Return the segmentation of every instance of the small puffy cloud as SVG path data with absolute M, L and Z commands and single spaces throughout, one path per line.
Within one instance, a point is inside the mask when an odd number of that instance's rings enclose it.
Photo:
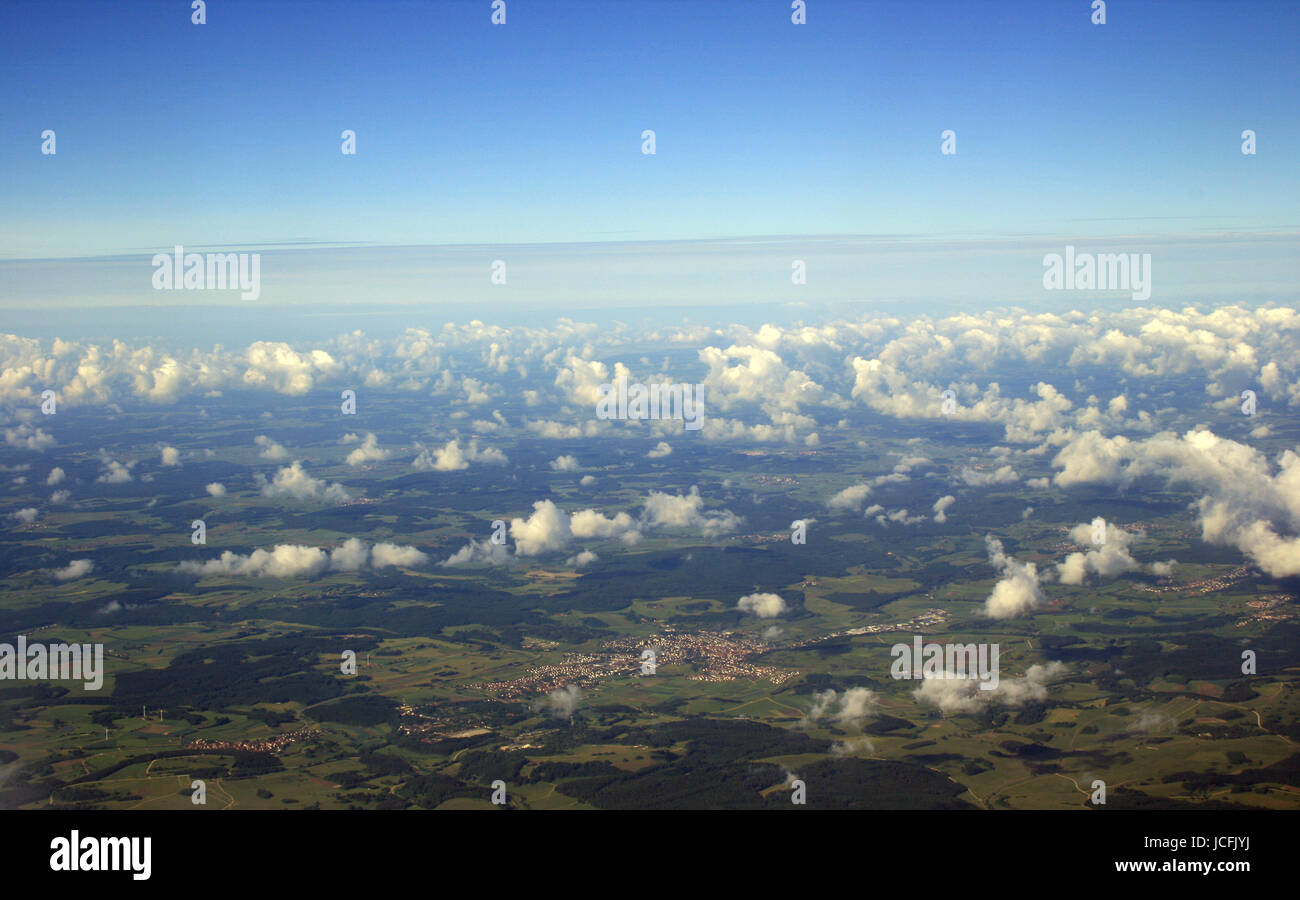
M 427 563 L 428 559 L 427 555 L 412 546 L 398 545 L 386 542 L 382 542 L 374 545 L 371 552 L 371 564 L 373 568 L 396 567 L 412 567 L 421 566 Z
M 270 550 L 258 549 L 246 556 L 225 550 L 218 559 L 201 562 L 187 561 L 179 564 L 178 571 L 204 577 L 239 575 L 257 577 L 285 578 L 319 574 L 329 566 L 329 555 L 320 548 L 302 545 L 280 544 Z
M 105 451 L 101 449 L 99 455 L 102 468 L 101 475 L 97 478 L 97 482 L 109 484 L 118 484 L 130 482 L 133 478 L 130 470 L 136 465 L 135 461 L 123 463 L 110 457 Z
M 422 471 L 438 471 L 442 472 L 459 471 L 468 468 L 471 462 L 491 464 L 505 464 L 508 460 L 502 452 L 494 448 L 488 447 L 480 448 L 477 440 L 472 440 L 463 448 L 459 439 L 451 439 L 444 447 L 431 450 L 423 448 L 413 461 L 413 467 Z
M 1162 562 L 1158 561 L 1150 564 L 1147 570 L 1153 575 L 1163 577 L 1168 577 L 1172 575 L 1176 560 L 1171 560 Z
M 588 487 L 594 484 L 596 479 L 593 475 L 587 475 L 581 478 L 579 482 L 580 486 Z
M 490 402 L 492 395 L 490 391 L 491 386 L 471 377 L 464 377 L 462 381 L 462 388 L 465 394 L 466 402 L 471 405 L 478 405 Z
M 16 448 L 34 451 L 42 451 L 55 444 L 55 439 L 42 429 L 34 427 L 27 423 L 23 423 L 13 428 L 6 428 L 4 432 L 5 440 L 8 445 Z
M 348 538 L 340 546 L 329 551 L 329 566 L 332 570 L 355 572 L 365 567 L 369 556 L 369 550 L 364 542 L 356 538 Z
M 918 466 L 926 466 L 933 465 L 933 460 L 927 457 L 921 456 L 913 456 L 903 455 L 893 469 L 894 473 L 908 473 Z
M 259 475 L 262 495 L 269 498 L 278 498 L 285 497 L 298 500 L 314 500 L 333 503 L 343 503 L 350 499 L 350 495 L 340 483 L 327 483 L 308 474 L 302 467 L 300 461 L 295 461 L 289 466 L 280 468 L 269 483 L 263 476 Z
M 1072 487 L 1079 484 L 1098 483 L 1125 483 L 1127 478 L 1125 462 L 1131 451 L 1131 442 L 1121 434 L 1110 440 L 1095 430 L 1076 435 L 1057 453 L 1052 462 L 1053 466 L 1062 470 L 1054 476 L 1054 483 L 1059 487 Z
M 78 559 L 70 562 L 67 566 L 51 571 L 51 575 L 58 581 L 68 581 L 83 577 L 91 573 L 94 567 L 93 562 L 88 559 Z
M 613 383 L 618 376 L 628 376 L 629 370 L 621 363 L 616 363 L 612 376 L 606 364 L 597 360 L 586 360 L 570 355 L 567 359 L 558 365 L 555 384 L 569 401 L 584 407 L 593 407 L 600 398 L 600 385 Z
M 55 466 L 50 472 L 45 482 L 47 486 L 54 486 L 63 483 L 66 479 L 66 473 L 62 468 Z
M 590 565 L 598 560 L 598 555 L 594 552 L 587 550 L 583 550 L 566 560 L 566 566 L 577 568 L 581 568 Z
M 1001 678 L 994 689 L 981 689 L 981 679 L 974 673 L 962 678 L 956 673 L 946 671 L 933 676 L 924 677 L 919 688 L 912 693 L 919 702 L 937 707 L 945 714 L 972 713 L 989 706 L 998 705 L 1017 707 L 1029 702 L 1045 700 L 1048 695 L 1048 685 L 1066 672 L 1068 668 L 1058 660 L 1043 665 L 1037 664 L 1029 667 L 1022 678 Z
M 600 420 L 591 419 L 580 425 L 576 424 L 544 420 L 529 420 L 525 422 L 525 428 L 539 437 L 550 440 L 566 440 L 582 438 L 590 438 L 600 436 L 605 430 L 606 423 Z
M 1069 554 L 1063 562 L 1057 564 L 1058 576 L 1061 583 L 1068 585 L 1082 585 L 1090 572 L 1097 572 L 1093 565 L 1093 561 L 1101 559 L 1101 551 L 1090 551 L 1088 554 L 1077 552 Z M 1133 565 L 1120 567 L 1118 571 L 1123 571 L 1138 565 L 1124 553 L 1127 562 Z
M 477 433 L 490 432 L 497 432 L 502 430 L 508 426 L 503 416 L 501 420 L 476 419 L 472 421 L 471 426 L 473 431 Z M 494 411 L 494 415 L 500 415 L 499 411 Z
M 550 462 L 549 467 L 556 472 L 568 472 L 577 471 L 580 467 L 577 458 L 571 455 L 562 455 Z
M 864 484 L 857 484 L 844 489 L 833 496 L 828 503 L 828 507 L 832 510 L 839 510 L 856 511 L 861 510 L 865 501 L 872 489 L 870 485 Z
M 30 524 L 35 521 L 38 516 L 38 510 L 33 507 L 26 507 L 18 510 L 9 514 L 10 517 L 23 524 Z
M 160 462 L 163 467 L 173 467 L 181 465 L 180 458 L 180 453 L 177 448 L 169 446 L 162 446 L 160 449 Z
M 259 435 L 254 438 L 254 443 L 258 446 L 262 448 L 259 456 L 264 459 L 272 461 L 281 461 L 288 458 L 289 454 L 285 447 L 272 439 L 265 435 Z
M 564 549 L 568 544 L 572 534 L 568 515 L 549 499 L 534 502 L 534 513 L 526 519 L 513 518 L 510 525 L 510 533 L 515 542 L 516 554 L 520 556 L 535 556 Z
M 670 444 L 665 441 L 660 441 L 654 448 L 647 452 L 646 457 L 653 459 L 663 458 L 669 456 L 673 452 Z
M 704 536 L 710 538 L 736 531 L 743 520 L 731 511 L 704 512 L 703 501 L 696 486 L 692 486 L 687 495 L 673 494 L 651 491 L 647 498 L 642 513 L 642 520 L 647 527 L 688 528 L 698 528 Z
M 390 456 L 390 451 L 379 448 L 375 433 L 367 433 L 361 444 L 349 453 L 346 458 L 346 463 L 350 466 L 357 466 L 369 462 L 384 460 Z
M 1045 603 L 1035 563 L 1021 563 L 1005 554 L 1001 541 L 987 534 L 985 539 L 991 565 L 1002 575 L 985 603 L 985 615 L 997 619 L 1008 619 L 1017 617 L 1040 607 Z
M 510 557 L 509 550 L 503 545 L 494 544 L 489 540 L 472 539 L 466 545 L 438 565 L 445 567 L 453 567 L 465 565 L 500 565 L 506 563 Z
M 591 508 L 569 514 L 549 499 L 534 501 L 533 511 L 528 517 L 511 519 L 510 534 L 515 544 L 515 555 L 522 557 L 537 556 L 566 550 L 574 539 L 618 540 L 627 545 L 639 543 L 645 530 L 656 528 L 697 528 L 706 538 L 734 531 L 742 520 L 727 510 L 705 511 L 696 487 L 688 495 L 671 495 L 652 491 L 638 517 L 621 511 L 609 516 Z M 474 541 L 443 564 L 449 565 L 483 560 L 483 552 Z
M 947 495 L 937 500 L 933 505 L 932 509 L 935 514 L 934 519 L 936 523 L 944 524 L 947 520 L 946 511 L 956 502 L 956 498 L 951 495 Z
M 640 520 L 623 511 L 609 516 L 593 509 L 586 509 L 570 514 L 556 505 L 553 501 L 546 499 L 533 503 L 533 513 L 526 518 L 513 518 L 510 524 L 510 534 L 515 543 L 515 555 L 522 557 L 537 556 L 565 550 L 574 539 L 617 539 L 629 546 L 641 540 L 644 517 Z M 497 553 L 472 542 L 443 564 L 449 565 L 482 561 L 485 552 Z M 579 553 L 578 559 L 585 558 Z
M 1070 553 L 1062 563 L 1057 564 L 1060 582 L 1069 585 L 1081 585 L 1090 574 L 1103 578 L 1109 578 L 1140 569 L 1140 565 L 1130 554 L 1128 548 L 1134 539 L 1140 536 L 1126 532 L 1114 525 L 1108 525 L 1105 529 L 1105 542 L 1085 552 Z M 1092 543 L 1093 527 L 1090 523 L 1083 523 L 1071 529 L 1070 536 L 1077 544 L 1088 546 Z
M 226 489 L 225 485 L 219 482 L 213 482 L 206 485 L 206 490 L 209 495 L 213 497 L 221 497 L 226 495 Z
M 310 391 L 317 376 L 333 374 L 339 370 L 339 366 L 327 351 L 317 349 L 301 353 L 294 350 L 286 343 L 259 341 L 248 346 L 244 359 L 247 367 L 243 373 L 243 382 L 249 387 L 265 387 L 287 395 L 300 396 Z
M 737 608 L 744 612 L 753 614 L 759 618 L 775 618 L 786 612 L 788 608 L 783 598 L 774 593 L 753 593 L 740 598 L 737 603 Z
M 963 467 L 960 471 L 959 476 L 964 483 L 970 486 L 988 486 L 1014 483 L 1019 480 L 1019 476 L 1011 465 L 1004 465 L 991 472 L 980 471 L 969 467 Z
M 451 440 L 443 448 L 434 450 L 422 449 L 412 462 L 413 467 L 422 471 L 456 471 L 468 468 L 469 464 L 465 459 L 457 440 Z
M 246 555 L 226 551 L 216 560 L 181 562 L 177 571 L 202 577 L 231 576 L 282 578 L 314 576 L 329 570 L 348 572 L 360 571 L 369 564 L 374 568 L 423 565 L 427 560 L 426 555 L 413 547 L 382 543 L 370 548 L 358 538 L 350 538 L 331 550 L 304 545 L 280 544 L 270 550 L 258 549 Z
M 642 537 L 636 522 L 627 512 L 620 512 L 610 517 L 592 509 L 588 509 L 572 514 L 570 521 L 570 530 L 575 538 L 598 538 L 602 539 L 617 538 L 628 544 L 636 543 Z
M 577 685 L 568 685 L 549 691 L 545 704 L 545 710 L 551 715 L 557 718 L 568 718 L 573 715 L 583 696 L 582 690 Z
M 885 525 L 892 523 L 907 525 L 916 524 L 926 520 L 925 516 L 916 516 L 910 515 L 906 509 L 899 509 L 887 514 L 880 514 L 875 516 L 876 522 L 881 525 Z
M 50 502 L 53 504 L 60 504 L 68 502 L 71 496 L 70 490 L 58 490 L 51 494 Z
M 875 713 L 878 703 L 874 692 L 869 689 L 860 687 L 854 687 L 847 690 L 841 695 L 839 708 L 835 715 L 839 723 L 858 726 L 861 720 Z
M 860 729 L 864 719 L 876 714 L 879 707 L 879 700 L 871 689 L 859 687 L 846 689 L 841 695 L 832 689 L 813 693 L 813 704 L 804 721 L 807 724 L 828 719 L 840 725 Z

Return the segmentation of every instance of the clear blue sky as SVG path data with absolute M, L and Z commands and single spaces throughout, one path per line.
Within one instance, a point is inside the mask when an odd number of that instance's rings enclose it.
M 0 11 L 0 63 L 4 84 L 0 128 L 0 233 L 5 257 L 61 257 L 148 250 L 173 245 L 269 244 L 294 241 L 399 244 L 655 239 L 772 234 L 1020 234 L 1292 228 L 1299 208 L 1300 2 L 1110 2 L 1106 26 L 1093 26 L 1088 2 L 809 2 L 807 26 L 793 26 L 786 0 L 553 2 L 509 0 L 507 26 L 491 26 L 489 0 L 412 3 L 212 0 L 204 27 L 192 25 L 187 1 L 161 3 L 5 3 Z M 1245 127 L 1258 131 L 1259 154 L 1243 158 L 1238 135 Z M 957 131 L 958 156 L 939 154 L 940 131 Z M 339 153 L 344 127 L 358 132 L 357 157 Z M 57 157 L 40 155 L 40 132 L 57 131 Z M 640 132 L 657 131 L 658 155 L 640 154 Z

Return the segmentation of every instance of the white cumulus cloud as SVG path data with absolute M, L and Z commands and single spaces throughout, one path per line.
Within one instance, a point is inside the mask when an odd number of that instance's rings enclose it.
M 753 593 L 740 598 L 737 603 L 737 608 L 744 612 L 753 614 L 759 618 L 775 618 L 786 612 L 788 608 L 783 598 L 774 593 Z

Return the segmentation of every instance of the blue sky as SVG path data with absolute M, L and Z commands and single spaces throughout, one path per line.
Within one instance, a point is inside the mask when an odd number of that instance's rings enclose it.
M 923 239 L 1295 231 L 1300 204 L 1299 3 L 1111 2 L 1106 26 L 1093 26 L 1088 0 L 1013 2 L 808 2 L 808 25 L 792 26 L 787 0 L 552 2 L 509 0 L 507 26 L 490 25 L 490 0 L 403 3 L 209 2 L 206 26 L 191 25 L 188 2 L 161 3 L 11 3 L 0 8 L 0 66 L 5 84 L 0 117 L 0 254 L 7 259 L 76 257 L 239 245 L 261 248 L 294 243 L 402 245 L 684 240 L 753 235 L 907 235 Z M 1248 127 L 1258 133 L 1259 155 L 1242 156 L 1239 134 Z M 58 155 L 40 155 L 40 133 L 56 130 Z M 357 156 L 340 153 L 340 131 L 357 132 Z M 943 129 L 957 132 L 957 155 L 939 153 Z M 640 134 L 656 130 L 657 155 L 642 155 Z

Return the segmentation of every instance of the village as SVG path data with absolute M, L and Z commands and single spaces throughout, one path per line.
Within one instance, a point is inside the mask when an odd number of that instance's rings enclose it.
M 292 732 L 288 732 L 263 740 L 220 740 L 196 739 L 187 745 L 187 749 L 210 750 L 229 750 L 260 753 L 279 753 L 292 743 L 312 740 L 321 737 L 322 733 L 319 729 L 304 728 Z
M 702 631 L 690 633 L 680 633 L 667 626 L 656 636 L 618 639 L 605 642 L 600 647 L 606 652 L 567 653 L 559 663 L 532 667 L 520 678 L 477 685 L 504 698 L 517 698 L 570 685 L 584 685 L 615 676 L 640 676 L 643 671 L 642 652 L 649 649 L 654 652 L 654 665 L 646 674 L 665 666 L 690 665 L 698 670 L 687 676 L 691 680 L 716 682 L 765 679 L 774 684 L 781 684 L 800 673 L 750 662 L 750 657 L 771 649 L 770 645 L 756 638 L 729 632 Z

